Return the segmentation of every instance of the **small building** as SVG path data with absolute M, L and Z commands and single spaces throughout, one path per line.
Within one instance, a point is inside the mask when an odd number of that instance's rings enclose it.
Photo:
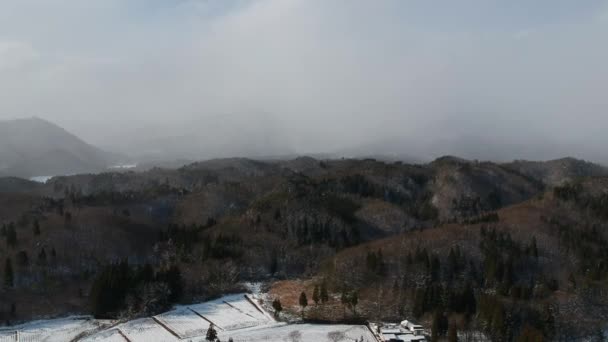
M 410 331 L 414 335 L 418 336 L 422 335 L 424 330 L 422 326 L 413 322 L 406 320 L 405 320 L 401 322 L 401 326 L 406 329 Z
M 426 337 L 422 335 L 422 327 L 418 325 L 412 325 L 416 330 L 419 326 L 419 335 L 417 335 L 408 328 L 403 324 L 400 325 L 396 324 L 386 324 L 382 326 L 378 325 L 379 326 L 373 325 L 377 328 L 380 339 L 385 342 L 413 342 L 426 341 Z

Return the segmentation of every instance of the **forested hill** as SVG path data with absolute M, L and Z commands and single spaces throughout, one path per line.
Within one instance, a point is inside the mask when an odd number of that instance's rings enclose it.
M 424 165 L 382 162 L 370 159 L 317 160 L 305 157 L 284 161 L 262 161 L 235 158 L 199 162 L 177 169 L 154 169 L 143 172 L 87 174 L 54 178 L 42 186 L 8 179 L 0 182 L 0 219 L 1 319 L 10 321 L 76 312 L 93 313 L 100 317 L 135 316 L 165 309 L 171 302 L 204 299 L 234 290 L 236 282 L 243 280 L 310 279 L 312 283 L 324 280 L 333 297 L 357 292 L 361 305 L 358 316 L 379 318 L 417 317 L 429 323 L 436 313 L 465 330 L 484 329 L 493 315 L 503 315 L 513 335 L 524 331 L 523 321 L 550 308 L 553 320 L 576 331 L 570 309 L 584 313 L 584 329 L 594 329 L 607 307 L 601 295 L 606 288 L 606 222 L 603 168 L 569 158 L 566 163 L 583 166 L 561 169 L 562 162 L 500 164 L 445 157 Z M 351 312 L 315 310 L 310 318 L 342 320 Z M 554 334 L 559 333 L 535 322 L 527 328 L 531 333 Z M 476 303 L 465 307 L 445 300 L 461 294 Z M 526 311 L 513 312 L 512 301 L 527 301 Z M 486 333 L 500 335 L 506 330 L 493 325 Z M 502 312 L 485 311 L 483 303 Z M 549 171 L 558 164 L 560 172 Z

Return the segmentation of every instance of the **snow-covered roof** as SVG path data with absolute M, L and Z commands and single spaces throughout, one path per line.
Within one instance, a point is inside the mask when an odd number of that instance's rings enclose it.
M 383 333 L 382 336 L 385 341 L 388 341 L 392 339 L 396 339 L 398 337 L 394 334 L 389 334 L 391 333 L 387 334 Z

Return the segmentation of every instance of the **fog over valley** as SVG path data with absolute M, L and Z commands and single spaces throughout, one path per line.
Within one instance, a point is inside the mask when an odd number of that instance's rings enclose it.
M 218 1 L 184 0 L 176 1 L 62 0 L 58 1 L 12 0 L 2 1 L 0 17 L 0 119 L 38 117 L 57 124 L 87 142 L 106 151 L 128 155 L 137 161 L 161 159 L 202 159 L 237 156 L 255 157 L 328 153 L 341 156 L 388 155 L 403 159 L 427 161 L 451 153 L 465 158 L 504 161 L 514 159 L 552 159 L 569 155 L 607 163 L 608 101 L 604 90 L 608 77 L 608 6 L 606 1 L 493 1 L 471 0 L 433 4 L 423 1 L 310 1 L 298 0 Z

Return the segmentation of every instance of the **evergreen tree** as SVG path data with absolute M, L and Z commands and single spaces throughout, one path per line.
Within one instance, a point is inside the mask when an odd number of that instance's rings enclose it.
M 13 247 L 17 245 L 17 234 L 14 223 L 11 222 L 8 227 L 7 230 L 6 237 L 6 241 L 7 245 Z
M 325 281 L 321 283 L 320 295 L 322 303 L 324 303 L 328 302 L 329 298 L 328 292 Z
M 278 271 L 278 257 L 277 252 L 273 250 L 271 254 L 271 258 L 270 269 L 270 274 L 273 275 Z
M 275 316 L 278 317 L 279 317 L 281 311 L 283 310 L 281 301 L 278 298 L 274 300 L 272 304 L 273 308 L 275 311 Z
M 33 223 L 33 231 L 34 235 L 39 236 L 41 232 L 40 230 L 40 226 L 38 221 L 36 218 Z
M 358 295 L 357 291 L 354 291 L 351 295 L 349 299 L 349 301 L 351 305 L 353 308 L 353 312 L 356 316 L 356 307 L 358 304 Z
M 119 263 L 106 266 L 97 276 L 93 282 L 90 294 L 91 306 L 93 314 L 97 318 L 112 318 L 112 315 L 116 313 L 124 307 L 127 294 L 129 289 L 132 285 L 132 280 L 131 269 L 127 263 L 124 261 Z
M 304 291 L 303 291 L 300 296 L 299 299 L 299 305 L 300 305 L 302 309 L 301 310 L 302 318 L 304 318 L 304 310 L 308 305 L 308 300 L 306 295 Z
M 217 332 L 215 329 L 213 324 L 210 324 L 206 334 L 206 339 L 207 341 L 211 341 L 213 342 L 217 340 Z
M 457 271 L 458 266 L 458 262 L 456 254 L 453 248 L 451 248 L 448 256 L 448 260 L 446 272 L 447 273 L 446 275 L 449 280 L 452 280 Z
M 531 249 L 532 255 L 536 258 L 538 258 L 538 253 L 536 237 L 534 236 L 533 235 L 531 245 Z
M 346 306 L 348 305 L 349 301 L 348 296 L 346 293 L 346 291 L 343 291 L 341 295 L 341 303 L 343 307 L 343 314 L 345 317 L 346 313 Z
M 42 266 L 46 265 L 47 257 L 46 258 L 46 253 L 44 248 L 42 248 L 42 249 L 38 255 L 38 264 Z
M 545 336 L 549 338 L 553 338 L 555 333 L 555 319 L 550 307 L 547 303 L 543 308 L 541 315 L 541 320 L 543 331 Z
M 156 277 L 156 281 L 164 282 L 168 285 L 170 292 L 169 301 L 174 302 L 178 301 L 181 297 L 183 293 L 183 279 L 181 273 L 181 271 L 177 265 L 172 265 L 169 269 L 158 273 Z
M 438 342 L 439 340 L 439 318 L 438 313 L 435 313 L 433 317 L 431 329 L 431 342 Z
M 4 276 L 4 283 L 5 287 L 10 288 L 14 286 L 14 275 L 13 270 L 12 263 L 10 258 L 7 258 L 5 263 Z
M 476 301 L 473 287 L 470 282 L 467 282 L 464 289 L 462 296 L 462 306 L 463 304 L 462 311 L 468 316 L 466 317 L 471 317 L 476 311 L 477 303 Z
M 422 288 L 416 290 L 412 312 L 414 316 L 414 317 L 419 318 L 426 312 L 425 301 L 426 294 L 426 290 Z
M 377 255 L 377 266 L 376 273 L 381 276 L 384 276 L 386 271 L 385 263 L 384 260 L 382 250 L 378 250 Z
M 315 301 L 315 305 L 319 305 L 318 304 L 320 300 L 320 295 L 319 286 L 317 285 L 315 285 L 313 293 L 313 298 L 312 296 L 314 303 Z
M 433 341 L 433 337 L 436 342 L 438 340 L 440 336 L 445 336 L 446 333 L 448 329 L 448 321 L 446 316 L 440 311 L 435 311 L 435 312 L 433 316 L 432 325 L 431 329 L 432 329 L 432 339 Z
M 20 251 L 17 255 L 17 265 L 20 267 L 27 267 L 29 264 L 29 259 L 26 251 Z

